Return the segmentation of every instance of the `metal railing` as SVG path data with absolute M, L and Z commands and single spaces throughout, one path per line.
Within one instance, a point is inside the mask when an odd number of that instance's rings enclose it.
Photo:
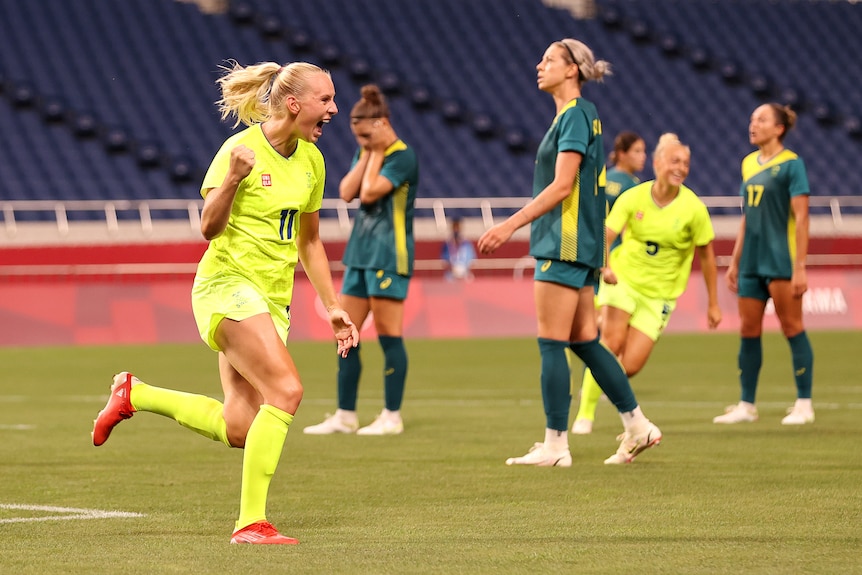
M 191 230 L 199 230 L 202 200 L 173 199 L 152 199 L 148 200 L 105 200 L 65 201 L 42 200 L 24 201 L 0 201 L 0 212 L 3 218 L 2 224 L 7 236 L 14 236 L 17 231 L 20 215 L 26 213 L 53 214 L 57 233 L 61 236 L 67 235 L 71 227 L 69 213 L 90 214 L 99 214 L 97 221 L 104 221 L 108 231 L 118 231 L 120 224 L 119 213 L 137 214 L 132 218 L 138 220 L 142 231 L 148 233 L 153 231 L 153 212 L 174 212 L 174 217 L 158 216 L 177 221 L 177 213 L 182 213 Z M 418 198 L 415 204 L 418 217 L 431 217 L 439 230 L 445 231 L 447 226 L 447 213 L 456 210 L 469 210 L 477 212 L 485 228 L 491 227 L 495 222 L 495 215 L 516 210 L 523 206 L 530 199 L 525 197 L 502 197 L 498 198 Z M 810 209 L 824 211 L 829 215 L 835 227 L 840 228 L 847 210 L 857 212 L 862 211 L 862 196 L 810 196 Z M 348 231 L 351 224 L 351 213 L 359 208 L 358 200 L 346 204 L 341 199 L 326 199 L 322 203 L 322 218 L 333 212 L 340 228 Z M 701 197 L 709 209 L 741 208 L 741 198 L 736 196 Z

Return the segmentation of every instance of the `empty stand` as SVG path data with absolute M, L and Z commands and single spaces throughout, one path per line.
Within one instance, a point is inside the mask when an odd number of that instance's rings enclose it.
M 857 192 L 847 184 L 862 145 L 860 68 L 862 9 L 845 2 L 749 0 L 599 0 L 599 17 L 583 22 L 535 0 L 234 0 L 229 14 L 204 15 L 192 5 L 171 0 L 93 0 L 89 2 L 0 0 L 0 119 L 5 137 L 0 141 L 1 199 L 51 200 L 197 198 L 201 173 L 232 128 L 219 120 L 216 109 L 218 68 L 231 58 L 240 62 L 312 60 L 332 70 L 340 113 L 319 142 L 329 169 L 326 197 L 337 197 L 337 181 L 349 166 L 355 146 L 346 117 L 364 82 L 377 81 L 390 94 L 394 125 L 401 136 L 417 150 L 420 160 L 420 194 L 425 197 L 485 197 L 530 195 L 534 149 L 554 115 L 552 100 L 535 87 L 535 66 L 549 42 L 566 37 L 580 38 L 614 66 L 614 76 L 585 88 L 585 97 L 598 103 L 608 147 L 616 132 L 632 129 L 644 135 L 651 150 L 662 131 L 674 131 L 693 148 L 692 171 L 688 183 L 701 195 L 734 195 L 739 188 L 739 160 L 751 149 L 747 137 L 748 114 L 762 101 L 777 100 L 792 104 L 800 113 L 799 127 L 785 141 L 806 160 L 814 195 L 849 195 Z

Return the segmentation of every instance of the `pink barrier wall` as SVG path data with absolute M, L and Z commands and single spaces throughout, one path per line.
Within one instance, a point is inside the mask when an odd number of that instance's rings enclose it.
M 191 276 L 132 280 L 95 279 L 50 281 L 37 278 L 0 283 L 0 346 L 99 344 L 120 344 L 199 341 L 191 311 L 189 296 Z M 405 336 L 410 338 L 511 337 L 533 337 L 535 333 L 531 280 L 499 277 L 478 278 L 471 283 L 451 283 L 441 279 L 421 277 L 412 281 L 406 307 Z M 862 271 L 850 269 L 809 270 L 809 291 L 804 299 L 807 329 L 862 329 Z M 327 323 L 322 319 L 322 310 L 309 283 L 298 277 L 292 308 L 291 340 L 328 340 L 331 336 Z M 705 331 L 705 291 L 701 276 L 695 272 L 669 323 L 668 332 Z M 735 331 L 738 327 L 735 296 L 722 286 L 720 290 L 724 320 L 719 328 L 723 331 Z M 777 320 L 769 310 L 765 326 L 772 331 L 778 328 Z M 373 326 L 365 326 L 363 337 L 375 337 Z

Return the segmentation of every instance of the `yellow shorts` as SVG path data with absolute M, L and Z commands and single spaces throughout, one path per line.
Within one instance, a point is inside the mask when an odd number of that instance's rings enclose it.
M 280 339 L 286 344 L 290 327 L 290 317 L 289 306 L 276 305 L 264 295 L 248 279 L 232 274 L 220 274 L 215 276 L 207 277 L 196 276 L 192 290 L 192 306 L 195 319 L 201 338 L 213 351 L 221 351 L 214 338 L 219 323 L 225 318 L 240 321 L 256 315 L 265 313 L 270 315 Z
M 677 300 L 668 300 L 660 298 L 653 298 L 645 296 L 632 287 L 621 281 L 614 285 L 608 284 L 602 281 L 597 298 L 597 303 L 601 306 L 610 306 L 621 310 L 631 315 L 628 325 L 643 333 L 655 343 L 667 325 Z

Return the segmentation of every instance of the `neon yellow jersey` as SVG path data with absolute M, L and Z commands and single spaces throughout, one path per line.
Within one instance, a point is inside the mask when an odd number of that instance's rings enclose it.
M 201 187 L 201 193 L 205 198 L 208 191 L 221 185 L 228 171 L 232 149 L 241 144 L 255 152 L 255 164 L 250 174 L 241 183 L 237 191 L 226 228 L 221 235 L 211 241 L 198 267 L 198 276 L 207 277 L 220 273 L 233 273 L 245 277 L 276 304 L 287 306 L 291 302 L 295 268 L 298 260 L 296 239 L 300 233 L 300 214 L 319 211 L 322 201 L 325 179 L 325 167 L 322 154 L 314 144 L 300 140 L 294 153 L 288 158 L 281 155 L 271 146 L 263 134 L 261 126 L 256 124 L 234 135 L 225 141 L 209 167 Z
M 706 206 L 691 189 L 681 186 L 678 196 L 669 204 L 660 209 L 652 198 L 651 191 L 654 181 L 648 181 L 631 188 L 618 197 L 606 221 L 606 226 L 617 233 L 623 231 L 622 244 L 610 254 L 610 265 L 617 277 L 648 297 L 667 299 L 675 299 L 684 292 L 689 278 L 695 246 L 706 246 L 716 237 Z

